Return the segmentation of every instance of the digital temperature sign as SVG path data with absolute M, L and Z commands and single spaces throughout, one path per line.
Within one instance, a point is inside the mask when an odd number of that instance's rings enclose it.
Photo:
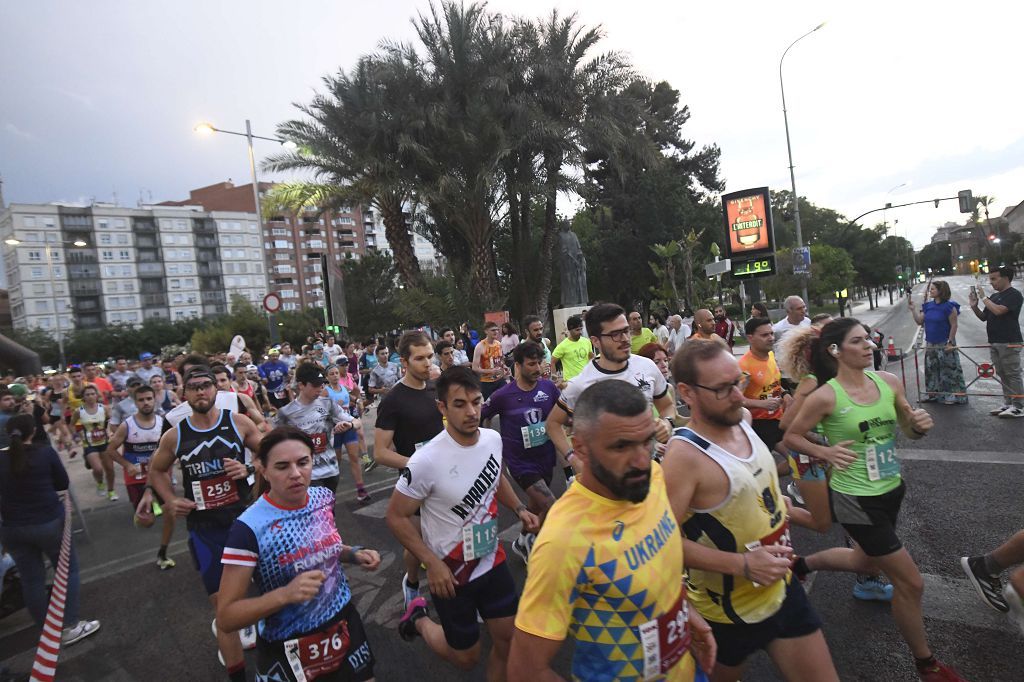
M 731 271 L 732 277 L 743 278 L 751 278 L 769 276 L 776 273 L 776 260 L 774 255 L 770 255 L 754 259 L 740 262 L 733 260 Z

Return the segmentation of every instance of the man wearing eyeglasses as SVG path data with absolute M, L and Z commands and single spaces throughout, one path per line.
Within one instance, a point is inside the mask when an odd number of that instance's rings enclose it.
M 656 437 L 659 442 L 666 443 L 672 432 L 677 415 L 675 403 L 664 377 L 654 362 L 647 358 L 631 353 L 632 332 L 623 308 L 613 303 L 601 303 L 587 310 L 585 323 L 591 342 L 600 354 L 567 384 L 546 422 L 546 431 L 558 453 L 569 465 L 565 470 L 568 479 L 576 469 L 575 457 L 564 428 L 570 421 L 577 398 L 588 387 L 604 380 L 618 380 L 630 382 L 641 390 L 648 402 L 658 410 L 659 417 L 656 427 Z
M 808 511 L 789 507 L 781 491 L 772 456 L 751 427 L 742 392 L 747 378 L 726 346 L 707 340 L 689 340 L 673 359 L 673 375 L 680 396 L 691 409 L 689 426 L 675 432 L 661 465 L 672 513 L 684 532 L 684 560 L 688 600 L 712 628 L 718 651 L 712 680 L 739 680 L 751 655 L 765 649 L 786 680 L 839 681 L 820 623 L 800 583 L 790 572 L 793 551 L 789 537 L 789 522 L 810 523 Z
M 165 511 L 186 518 L 189 535 L 189 547 L 200 573 L 212 607 L 216 610 L 222 568 L 221 559 L 229 530 L 235 519 L 245 508 L 251 494 L 247 478 L 255 470 L 245 463 L 245 448 L 256 450 L 262 435 L 249 417 L 215 407 L 217 392 L 214 375 L 207 366 L 191 366 L 183 377 L 185 399 L 193 412 L 161 437 L 159 445 L 151 460 L 148 484 L 165 503 Z M 241 641 L 238 632 L 227 633 L 217 627 L 218 646 L 230 680 L 245 680 L 245 666 Z M 179 498 L 170 483 L 170 469 L 177 459 L 181 462 L 184 496 Z

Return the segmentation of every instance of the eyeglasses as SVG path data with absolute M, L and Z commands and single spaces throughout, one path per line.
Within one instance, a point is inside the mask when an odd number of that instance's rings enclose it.
M 749 374 L 744 373 L 740 378 L 733 382 L 724 386 L 714 387 L 709 387 L 697 383 L 691 384 L 695 387 L 703 389 L 708 391 L 714 393 L 716 399 L 721 400 L 727 398 L 735 388 L 742 393 L 749 383 L 750 378 Z
M 630 331 L 629 327 L 628 327 L 617 330 L 614 330 L 608 333 L 602 333 L 597 336 L 604 337 L 608 337 L 615 341 L 621 341 L 626 339 L 629 337 Z
M 210 389 L 214 386 L 213 382 L 206 381 L 199 383 L 189 383 L 185 385 L 185 389 L 191 391 L 202 391 Z

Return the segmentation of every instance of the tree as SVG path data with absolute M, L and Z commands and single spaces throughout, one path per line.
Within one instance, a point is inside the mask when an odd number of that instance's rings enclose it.
M 370 253 L 360 259 L 350 259 L 343 261 L 341 268 L 345 285 L 345 294 L 351 334 L 359 338 L 365 338 L 392 329 L 396 322 L 393 310 L 397 286 L 396 278 L 397 272 L 394 261 L 387 253 Z
M 654 291 L 660 293 L 662 298 L 671 300 L 673 309 L 682 311 L 684 304 L 680 297 L 676 281 L 676 260 L 681 252 L 680 243 L 676 241 L 671 241 L 664 244 L 655 244 L 649 247 L 654 254 L 658 257 L 658 261 L 649 263 L 650 267 L 660 283 L 660 287 Z
M 293 210 L 312 206 L 324 209 L 359 201 L 379 210 L 385 227 L 385 236 L 392 251 L 403 283 L 410 287 L 422 285 L 422 277 L 404 214 L 414 199 L 414 178 L 409 168 L 418 144 L 414 136 L 422 124 L 424 82 L 417 63 L 401 50 L 391 50 L 384 55 L 362 57 L 351 74 L 342 70 L 335 76 L 322 79 L 328 93 L 316 95 L 309 105 L 296 105 L 308 119 L 288 121 L 278 126 L 278 134 L 299 144 L 298 150 L 269 157 L 262 166 L 270 170 L 311 170 L 316 181 L 287 183 L 276 188 L 269 197 L 268 207 L 283 206 Z
M 926 272 L 930 269 L 934 273 L 938 273 L 952 268 L 952 255 L 950 243 L 945 241 L 933 242 L 925 246 L 918 255 L 918 263 L 920 268 Z

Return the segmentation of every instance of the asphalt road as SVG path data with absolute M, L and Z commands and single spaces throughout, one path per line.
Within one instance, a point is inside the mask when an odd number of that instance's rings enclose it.
M 1024 638 L 1005 617 L 984 606 L 961 574 L 958 557 L 988 551 L 1024 525 L 1020 491 L 1024 485 L 1024 456 L 1020 447 L 1022 423 L 989 417 L 987 410 L 1003 401 L 992 396 L 972 396 L 968 406 L 927 405 L 936 418 L 936 429 L 924 440 L 899 444 L 909 491 L 901 515 L 902 537 L 926 578 L 925 619 L 934 651 L 971 681 L 1018 682 L 1024 678 Z M 161 573 L 154 564 L 158 533 L 134 528 L 125 494 L 118 503 L 95 498 L 90 478 L 78 460 L 68 464 L 88 531 L 75 534 L 82 568 L 82 616 L 102 620 L 101 632 L 61 653 L 59 681 L 224 680 L 210 628 L 211 611 L 187 552 L 183 523 L 177 529 L 170 553 L 179 566 Z M 364 508 L 356 504 L 351 483 L 342 478 L 337 519 L 344 541 L 380 549 L 384 561 L 377 573 L 349 572 L 356 604 L 363 616 L 377 660 L 378 680 L 483 680 L 483 667 L 464 675 L 434 658 L 422 642 L 404 643 L 394 630 L 400 613 L 400 548 L 385 526 L 383 514 L 396 473 L 377 469 L 366 477 L 375 501 Z M 808 583 L 811 601 L 824 623 L 824 630 L 842 680 L 916 680 L 909 655 L 885 606 L 852 599 L 852 576 L 822 573 Z M 893 337 L 909 356 L 889 367 L 905 379 L 913 402 L 916 380 L 911 343 L 915 329 L 903 299 L 893 308 L 866 311 L 861 305 L 853 313 Z M 24 610 L 0 620 L 0 664 L 22 673 L 29 669 L 37 635 Z M 985 343 L 984 327 L 965 308 L 970 278 L 950 278 L 955 298 L 964 306 L 959 342 L 965 346 Z M 796 528 L 793 543 L 802 555 L 844 542 L 839 530 L 821 536 Z M 779 680 L 765 655 L 755 659 L 743 682 Z M 518 532 L 511 514 L 504 511 L 499 523 L 507 542 Z M 555 664 L 558 671 L 567 676 L 572 645 L 565 646 Z M 511 570 L 521 588 L 526 567 L 509 551 Z M 970 388 L 976 392 L 999 392 L 992 380 L 980 380 Z M 984 349 L 965 349 L 975 359 L 984 361 Z M 968 379 L 977 374 L 971 361 L 963 360 Z

